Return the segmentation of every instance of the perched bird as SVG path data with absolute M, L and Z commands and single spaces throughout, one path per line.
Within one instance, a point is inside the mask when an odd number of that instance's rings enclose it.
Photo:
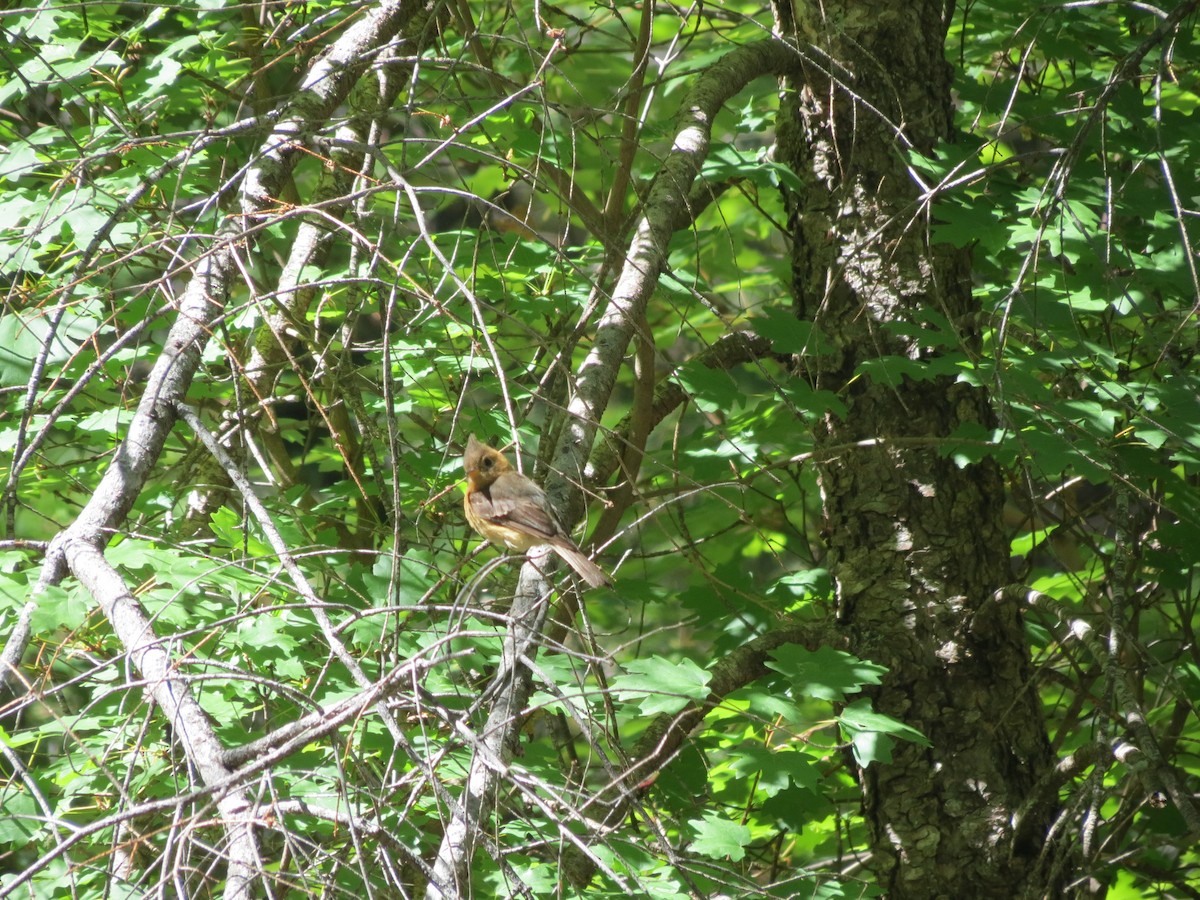
M 545 493 L 535 482 L 514 470 L 503 454 L 481 442 L 472 434 L 467 442 L 463 463 L 468 482 L 464 503 L 467 520 L 474 530 L 491 542 L 517 552 L 525 552 L 536 546 L 548 545 L 592 587 L 613 584 L 609 576 L 587 557 L 570 538 L 552 511 Z

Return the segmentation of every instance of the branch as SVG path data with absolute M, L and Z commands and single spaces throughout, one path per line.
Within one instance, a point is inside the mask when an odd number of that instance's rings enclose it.
M 223 307 L 235 269 L 235 247 L 246 238 L 240 216 L 227 216 L 218 229 L 213 248 L 200 257 L 180 305 L 179 314 L 154 365 L 126 436 L 93 495 L 78 517 L 52 541 L 33 595 L 62 581 L 68 567 L 62 550 L 65 540 L 82 540 L 100 549 L 124 520 L 158 460 L 174 422 L 173 405 L 184 398 L 199 364 L 202 350 Z M 308 72 L 303 84 L 285 105 L 278 124 L 264 143 L 259 159 L 247 171 L 242 190 L 242 208 L 249 218 L 262 218 L 290 170 L 294 150 L 326 124 L 368 62 L 422 6 L 418 4 L 389 0 L 355 23 Z M 29 622 L 34 606 L 33 599 L 25 607 L 0 659 L 2 685 L 12 688 L 12 674 L 31 638 Z
M 528 662 L 536 658 L 537 644 L 549 605 L 549 597 L 540 592 L 546 581 L 533 563 L 523 566 L 502 651 L 501 662 L 486 691 L 495 696 L 481 738 L 475 742 L 471 763 L 462 797 L 447 826 L 433 866 L 433 877 L 426 890 L 426 900 L 469 896 L 469 868 L 476 842 L 486 831 L 487 823 L 495 807 L 500 781 L 508 776 L 508 764 L 513 757 L 524 718 L 523 713 L 532 689 L 532 669 Z
M 1149 725 L 1146 714 L 1128 674 L 1117 657 L 1110 653 L 1096 636 L 1090 624 L 1080 618 L 1071 618 L 1058 602 L 1047 595 L 1020 585 L 1014 585 L 997 592 L 997 601 L 1022 602 L 1052 616 L 1100 662 L 1113 688 L 1122 722 L 1133 741 L 1133 746 L 1119 745 L 1112 751 L 1120 756 L 1121 760 L 1151 785 L 1170 797 L 1193 838 L 1200 836 L 1200 812 L 1175 767 L 1165 758 Z
M 70 543 L 80 541 L 100 550 L 122 523 L 159 459 L 174 420 L 171 404 L 185 395 L 199 365 L 203 347 L 227 295 L 236 242 L 241 239 L 240 228 L 234 220 L 227 220 L 218 234 L 217 246 L 200 258 L 180 304 L 178 316 L 151 371 L 145 389 L 125 437 L 95 491 L 76 519 L 51 541 L 38 580 L 0 656 L 0 678 L 5 689 L 15 691 L 15 674 L 32 636 L 31 619 L 39 595 L 49 587 L 60 583 L 71 566 L 64 548 Z
M 729 332 L 695 356 L 694 360 L 711 369 L 728 369 L 741 364 L 773 355 L 769 339 L 749 330 Z M 637 426 L 631 413 L 624 418 L 605 436 L 589 462 L 585 474 L 590 484 L 601 484 L 607 482 L 614 472 L 621 468 L 626 446 L 634 436 Z M 669 377 L 659 382 L 655 388 L 649 416 L 648 431 L 652 431 L 681 404 L 687 399 L 687 393 L 679 383 Z
M 358 236 L 342 223 L 353 200 L 354 183 L 368 168 L 363 148 L 371 145 L 371 125 L 394 103 L 397 93 L 408 82 L 399 72 L 385 75 L 382 68 L 394 61 L 395 47 L 383 52 L 373 78 L 359 78 L 345 102 L 353 114 L 335 128 L 329 151 L 330 163 L 307 206 L 289 211 L 303 217 L 276 285 L 272 304 L 261 312 L 262 323 L 249 339 L 247 359 L 243 368 L 245 381 L 257 401 L 254 414 L 239 412 L 239 426 L 254 430 L 263 414 L 270 424 L 257 429 L 280 484 L 289 488 L 295 481 L 295 469 L 281 439 L 279 426 L 266 400 L 274 395 L 280 372 L 297 365 L 289 350 L 288 332 L 294 323 L 303 322 L 318 288 L 303 279 L 308 268 L 323 265 L 336 241 L 347 233 L 353 242 Z M 187 519 L 191 535 L 207 527 L 209 516 L 224 501 L 229 484 L 221 471 L 200 480 L 207 487 L 189 496 Z M 431 40 L 436 31 L 419 19 L 405 23 L 405 38 Z M 332 423 L 326 422 L 332 434 L 338 433 Z
M 604 828 L 611 827 L 625 818 L 638 803 L 639 787 L 646 784 L 675 758 L 684 740 L 723 699 L 731 693 L 770 673 L 765 664 L 773 651 L 783 645 L 793 643 L 812 649 L 830 643 L 832 636 L 823 625 L 816 623 L 797 623 L 786 625 L 752 640 L 721 659 L 711 668 L 710 693 L 703 702 L 691 704 L 679 713 L 658 716 L 641 736 L 631 757 L 633 761 L 621 780 L 591 802 L 610 806 L 604 818 Z M 595 867 L 591 860 L 569 847 L 564 855 L 563 866 L 564 874 L 578 889 L 586 886 L 594 875 Z
M 581 507 L 580 476 L 601 413 L 607 404 L 628 345 L 663 268 L 669 239 L 679 220 L 678 209 L 687 202 L 691 186 L 707 154 L 712 120 L 722 106 L 755 77 L 791 71 L 796 59 L 795 49 L 777 40 L 767 40 L 734 49 L 700 76 L 686 99 L 673 146 L 648 197 L 611 300 L 599 323 L 595 344 L 579 369 L 578 392 L 568 408 L 570 417 L 546 486 L 551 501 L 565 522 L 574 522 Z M 495 697 L 480 746 L 476 746 L 460 809 L 451 818 L 434 864 L 435 880 L 426 892 L 427 900 L 461 896 L 477 837 L 485 833 L 522 724 L 521 714 L 530 693 L 533 675 L 530 665 L 545 618 L 545 580 L 534 558 L 523 568 L 503 653 L 503 663 L 488 689 Z M 579 854 L 594 873 L 594 863 L 572 846 L 574 854 Z M 459 893 L 447 893 L 439 886 L 452 884 Z
M 230 774 L 221 761 L 221 747 L 186 683 L 170 677 L 171 662 L 119 576 L 103 556 L 102 549 L 122 524 L 156 465 L 175 420 L 175 405 L 183 400 L 199 365 L 202 351 L 230 291 L 239 243 L 247 239 L 240 216 L 230 215 L 219 226 L 213 248 L 200 257 L 180 305 L 179 314 L 154 365 L 128 431 L 92 497 L 75 520 L 52 540 L 31 600 L 26 604 L 0 658 L 3 685 L 11 689 L 18 665 L 32 636 L 31 619 L 38 595 L 71 572 L 88 588 L 152 685 L 151 692 L 167 712 L 189 759 L 207 785 L 218 784 Z M 243 179 L 241 207 L 248 221 L 265 219 L 279 187 L 290 176 L 296 149 L 326 125 L 365 67 L 423 5 L 399 0 L 386 0 L 352 25 L 310 69 L 302 85 L 284 106 L 280 120 Z M 225 817 L 231 855 L 224 895 L 231 898 L 249 898 L 258 865 L 257 849 L 249 824 L 234 817 L 245 808 L 245 797 L 233 792 L 218 800 Z
M 195 766 L 202 782 L 210 787 L 230 783 L 233 774 L 223 762 L 223 747 L 206 714 L 194 697 L 185 678 L 180 677 L 175 662 L 153 630 L 153 626 L 115 568 L 108 562 L 100 548 L 85 540 L 72 536 L 65 539 L 61 550 L 72 573 L 97 601 L 133 664 L 148 683 L 148 691 L 165 714 L 173 735 L 179 740 L 190 763 Z M 253 880 L 258 867 L 258 850 L 254 835 L 251 801 L 239 787 L 216 792 L 215 801 L 228 839 L 228 864 L 227 897 L 251 897 Z
M 664 268 L 671 235 L 681 220 L 680 209 L 687 209 L 691 188 L 707 155 L 713 120 L 723 105 L 758 76 L 791 74 L 799 59 L 795 48 L 775 38 L 737 47 L 700 75 L 684 101 L 673 145 L 649 193 L 610 301 L 599 321 L 594 345 L 580 367 L 576 393 L 568 407 L 569 418 L 547 482 L 547 492 L 567 523 L 576 521 L 583 502 L 577 486 L 594 438 L 599 418 L 605 409 L 637 322 L 644 317 L 646 306 Z

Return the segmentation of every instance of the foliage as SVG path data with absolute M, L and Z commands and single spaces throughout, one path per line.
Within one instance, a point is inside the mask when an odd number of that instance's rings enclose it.
M 242 180 L 312 65 L 364 10 L 346 3 L 239 6 L 216 2 L 191 5 L 50 4 L 0 13 L 6 79 L 0 86 L 0 274 L 7 297 L 0 328 L 5 537 L 0 546 L 0 633 L 14 632 L 40 578 L 18 690 L 0 715 L 0 892 L 212 894 L 228 888 L 223 814 L 148 688 L 137 657 L 80 578 L 44 579 L 45 543 L 78 518 L 113 465 L 190 282 L 229 221 L 239 221 L 237 272 L 187 396 L 267 509 L 263 520 L 192 430 L 179 422 L 105 551 L 211 723 L 250 799 L 263 865 L 277 895 L 421 894 L 477 750 L 502 661 L 514 565 L 492 568 L 464 530 L 458 455 L 468 433 L 520 444 L 527 474 L 585 483 L 593 534 L 617 587 L 585 593 L 577 616 L 561 590 L 535 668 L 520 740 L 470 872 L 478 895 L 874 897 L 854 767 L 886 765 L 895 742 L 927 739 L 869 704 L 884 667 L 829 647 L 781 643 L 733 687 L 735 653 L 787 623 L 828 634 L 834 591 L 825 563 L 809 427 L 844 407 L 796 375 L 793 358 L 821 338 L 791 314 L 784 187 L 795 177 L 770 159 L 778 104 L 771 81 L 757 80 L 719 115 L 701 178 L 710 196 L 667 248 L 667 264 L 611 398 L 597 413 L 603 436 L 584 475 L 556 470 L 560 437 L 637 219 L 673 139 L 673 120 L 689 84 L 726 53 L 771 31 L 759 7 L 732 3 L 690 12 L 571 5 L 530 8 L 469 2 L 409 31 L 308 143 L 266 212 L 242 214 Z M 946 56 L 958 70 L 958 134 L 934 155 L 908 159 L 936 240 L 971 247 L 985 353 L 969 354 L 937 312 L 906 324 L 943 349 L 935 368 L 897 357 L 873 361 L 859 377 L 955 377 L 989 388 L 1001 424 L 994 434 L 956 434 L 942 449 L 963 462 L 991 453 L 1007 468 L 1014 580 L 1042 596 L 1026 619 L 1054 750 L 1090 763 L 1066 774 L 1060 830 L 1074 844 L 1081 873 L 1121 896 L 1181 896 L 1200 863 L 1182 816 L 1157 779 L 1166 765 L 1194 796 L 1197 779 L 1200 409 L 1195 208 L 1200 147 L 1194 18 L 1164 31 L 1147 6 L 1044 7 L 994 0 L 963 5 L 950 28 Z M 659 721 L 701 708 L 696 731 L 615 822 L 592 801 L 623 774 Z M 585 844 L 598 867 L 588 888 L 571 885 L 562 860 Z M 647 427 L 644 458 L 624 455 L 632 421 Z M 315 723 L 362 699 L 362 710 L 324 731 Z M 1102 640 L 1083 644 L 1063 622 L 1088 622 Z M 721 342 L 747 333 L 758 343 L 740 356 Z M 1124 723 L 1143 713 L 1154 748 Z M 346 659 L 382 689 L 378 707 Z M 314 728 L 283 751 L 288 726 Z M 376 712 L 395 715 L 403 744 Z

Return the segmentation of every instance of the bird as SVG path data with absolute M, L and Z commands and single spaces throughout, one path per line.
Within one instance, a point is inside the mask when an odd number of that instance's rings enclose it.
M 516 552 L 525 552 L 537 546 L 548 546 L 592 587 L 612 585 L 612 579 L 573 542 L 555 515 L 542 488 L 529 478 L 517 472 L 502 453 L 481 442 L 472 434 L 468 439 L 463 457 L 463 465 L 468 482 L 464 500 L 465 513 L 470 526 L 488 541 Z

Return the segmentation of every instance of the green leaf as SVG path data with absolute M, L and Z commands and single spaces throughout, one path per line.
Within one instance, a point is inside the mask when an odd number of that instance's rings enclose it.
M 0 609 L 18 609 L 23 607 L 29 596 L 30 587 L 27 577 L 23 574 L 10 574 L 6 566 L 0 569 Z M 0 554 L 0 559 L 6 562 L 13 557 L 19 558 L 19 554 Z
M 742 407 L 745 397 L 728 371 L 717 368 L 711 368 L 698 361 L 693 360 L 686 363 L 675 371 L 675 378 L 702 411 L 711 413 L 734 410 Z
M 766 796 L 774 796 L 791 785 L 813 791 L 817 790 L 822 776 L 807 755 L 793 750 L 767 748 L 759 744 L 744 744 L 737 749 L 730 767 L 742 777 L 759 776 L 755 787 Z
M 41 829 L 42 812 L 34 798 L 24 788 L 8 784 L 0 797 L 0 846 L 12 848 L 27 848 Z M 6 745 L 11 747 L 7 734 L 0 728 L 0 738 Z
M 887 668 L 861 660 L 848 653 L 824 646 L 813 652 L 797 644 L 787 644 L 776 649 L 766 666 L 785 675 L 796 693 L 824 700 L 838 702 L 844 700 L 846 694 L 861 691 L 864 686 L 879 684 Z
M 765 336 L 771 343 L 773 350 L 782 353 L 815 353 L 820 352 L 818 341 L 820 332 L 815 332 L 812 322 L 803 320 L 791 312 L 779 306 L 772 305 L 762 309 L 751 322 L 756 333 Z
M 712 859 L 728 859 L 734 862 L 740 861 L 745 855 L 745 848 L 751 841 L 751 831 L 748 826 L 732 822 L 714 813 L 709 813 L 701 819 L 693 819 L 688 822 L 696 836 L 692 842 L 691 848 L 694 852 Z
M 843 731 L 851 740 L 856 760 L 864 767 L 875 761 L 886 763 L 891 761 L 891 743 L 889 735 L 927 747 L 932 746 L 931 742 L 917 730 L 897 720 L 872 710 L 870 701 L 864 698 L 845 707 L 839 716 L 839 721 Z
M 49 586 L 38 594 L 36 606 L 31 618 L 31 626 L 34 633 L 40 635 L 51 635 L 60 631 L 73 631 L 82 625 L 88 616 L 91 606 L 84 592 L 80 589 L 68 591 L 59 586 Z
M 95 321 L 89 316 L 80 315 L 77 311 L 67 311 L 52 335 L 47 317 L 41 312 L 22 312 L 9 309 L 0 316 L 0 385 L 24 384 L 31 374 L 33 364 L 46 341 L 50 341 L 50 351 L 47 358 L 51 372 L 57 372 L 59 365 L 69 360 L 94 329 Z
M 719 143 L 712 146 L 701 171 L 701 178 L 711 182 L 720 182 L 746 180 L 765 188 L 785 187 L 794 191 L 803 190 L 803 183 L 789 167 L 778 164 L 765 157 L 761 150 L 750 154 L 729 143 Z
M 293 631 L 293 626 L 284 620 L 285 613 L 275 614 L 269 612 L 248 618 L 239 623 L 237 630 L 238 638 L 251 648 L 256 648 L 273 656 L 290 657 L 299 648 L 299 642 Z
M 658 656 L 647 659 L 630 661 L 625 668 L 635 674 L 623 675 L 613 679 L 612 686 L 618 697 L 624 701 L 640 700 L 640 708 L 645 715 L 679 712 L 690 703 L 704 700 L 709 694 L 707 686 L 712 676 L 689 659 L 675 663 Z

